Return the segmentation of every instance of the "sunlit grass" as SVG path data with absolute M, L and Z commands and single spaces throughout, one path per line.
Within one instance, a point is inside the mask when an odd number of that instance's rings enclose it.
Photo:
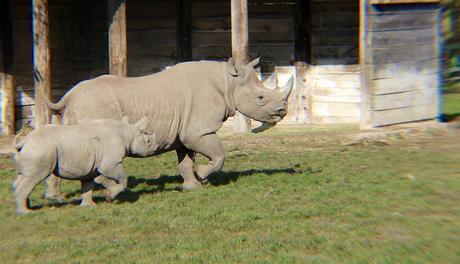
M 251 136 L 249 141 L 243 136 L 228 136 L 225 142 L 228 152 L 226 164 L 223 171 L 216 175 L 213 182 L 197 192 L 179 192 L 175 189 L 181 185 L 176 166 L 176 157 L 172 152 L 148 159 L 127 159 L 124 163 L 130 179 L 130 190 L 122 194 L 119 201 L 112 203 L 105 202 L 100 191 L 96 192 L 97 207 L 82 208 L 77 205 L 79 194 L 79 182 L 63 181 L 63 191 L 67 196 L 65 205 L 52 206 L 42 198 L 44 186 L 39 186 L 32 196 L 32 205 L 41 208 L 23 218 L 15 214 L 10 185 L 15 176 L 12 162 L 1 158 L 0 181 L 0 212 L 2 219 L 0 226 L 0 262 L 63 263 L 73 262 L 186 263 L 388 263 L 458 263 L 460 259 L 459 239 L 460 235 L 460 189 L 459 148 L 440 149 L 438 144 L 414 143 L 408 146 L 409 139 L 392 141 L 390 145 L 349 146 L 336 144 L 323 149 L 310 149 L 305 140 L 315 134 L 334 133 L 334 129 L 318 130 L 275 130 Z M 336 135 L 355 128 L 336 129 Z M 205 162 L 200 156 L 197 162 Z

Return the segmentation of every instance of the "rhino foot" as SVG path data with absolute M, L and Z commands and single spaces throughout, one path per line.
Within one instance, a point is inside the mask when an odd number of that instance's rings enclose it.
M 192 191 L 197 190 L 201 188 L 202 188 L 202 187 L 201 183 L 197 181 L 192 181 L 194 182 L 184 182 L 182 186 L 182 190 L 185 191 Z
M 63 195 L 50 195 L 46 194 L 44 198 L 50 201 L 51 202 L 61 203 L 64 202 L 64 198 L 65 199 Z
M 80 206 L 95 206 L 96 204 L 93 200 L 89 201 L 82 200 L 80 204 Z
M 107 189 L 104 193 L 105 199 L 109 202 L 113 201 L 117 195 L 125 189 L 122 184 L 115 184 L 117 185 L 113 185 L 110 189 Z
M 25 215 L 30 213 L 31 212 L 33 211 L 29 209 L 19 209 L 21 210 L 16 210 L 16 213 L 19 215 Z

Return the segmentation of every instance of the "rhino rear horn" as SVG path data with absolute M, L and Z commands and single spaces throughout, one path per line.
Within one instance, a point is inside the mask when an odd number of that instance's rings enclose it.
M 286 100 L 287 100 L 292 90 L 294 82 L 294 78 L 295 77 L 291 76 L 284 86 L 280 88 L 282 92 L 282 98 Z
M 269 78 L 267 78 L 264 82 L 263 80 L 263 85 L 267 88 L 272 89 L 276 89 L 278 86 L 278 82 L 277 77 L 275 72 L 271 74 Z

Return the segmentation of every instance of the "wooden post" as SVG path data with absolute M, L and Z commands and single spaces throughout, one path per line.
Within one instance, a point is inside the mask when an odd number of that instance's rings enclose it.
M 296 4 L 295 6 L 296 10 L 295 17 L 295 62 L 299 61 L 311 64 L 311 9 L 310 0 L 296 0 Z
M 232 58 L 236 64 L 248 64 L 248 19 L 247 4 L 247 0 L 231 0 L 231 26 L 232 34 L 231 32 L 232 46 Z M 251 123 L 250 119 L 241 114 L 237 112 L 235 115 L 235 132 L 248 132 L 251 128 Z
M 34 68 L 35 76 L 34 80 L 35 98 L 35 126 L 39 127 L 49 123 L 50 119 L 50 114 L 48 109 L 39 94 L 39 89 L 41 89 L 46 97 L 50 98 L 51 79 L 50 62 L 49 39 L 48 0 L 32 0 L 33 16 L 33 38 Z
M 361 84 L 361 118 L 360 125 L 361 129 L 367 129 L 372 127 L 371 123 L 372 113 L 371 109 L 372 105 L 372 95 L 370 81 L 370 76 L 371 72 L 369 70 L 370 65 L 366 65 L 367 47 L 367 23 L 366 19 L 367 11 L 367 0 L 359 0 L 360 8 L 360 12 L 359 47 L 359 51 L 361 72 L 361 76 L 360 80 Z
M 108 0 L 108 7 L 109 41 L 109 68 L 110 74 L 120 76 L 127 76 L 127 47 L 126 24 L 126 7 L 125 0 Z
M 177 62 L 181 62 L 188 61 L 192 60 L 192 49 L 191 40 L 192 42 L 191 33 L 191 4 L 190 0 L 176 0 L 177 12 L 177 59 L 176 57 Z
M 5 135 L 13 135 L 15 132 L 15 113 L 14 109 L 15 105 L 15 91 L 13 75 L 13 50 L 12 37 L 11 18 L 9 1 L 2 1 L 0 6 L 1 14 L 0 12 L 1 34 L 0 39 L 2 43 L 0 52 L 3 55 L 0 59 L 0 79 L 1 95 L 0 99 L 2 103 L 1 108 L 1 121 L 2 133 Z

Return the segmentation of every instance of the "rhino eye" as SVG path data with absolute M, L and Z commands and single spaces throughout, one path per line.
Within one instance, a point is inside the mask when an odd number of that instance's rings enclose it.
M 258 96 L 257 97 L 258 100 L 262 100 L 265 98 L 261 95 L 260 95 Z

